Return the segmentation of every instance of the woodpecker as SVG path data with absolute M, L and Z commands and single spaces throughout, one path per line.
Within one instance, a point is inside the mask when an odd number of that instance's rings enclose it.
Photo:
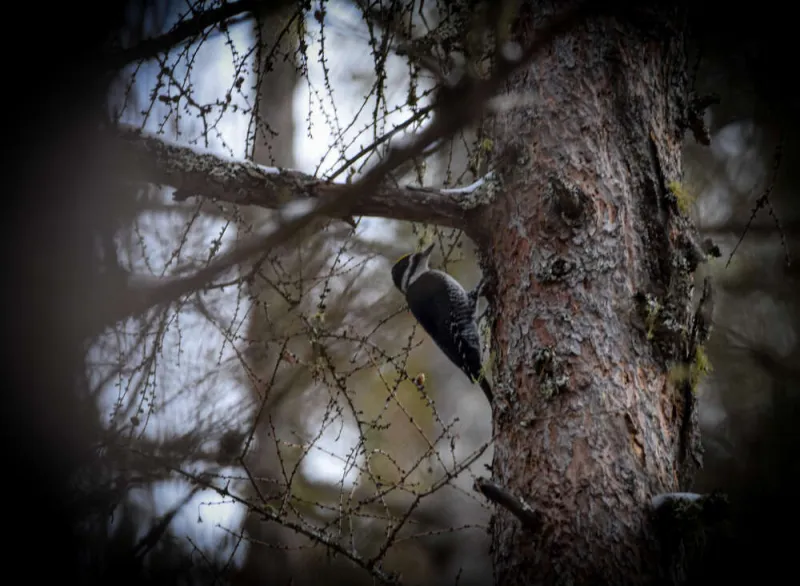
M 444 354 L 474 382 L 479 382 L 488 400 L 492 403 L 493 395 L 491 386 L 481 372 L 482 368 L 480 338 L 476 320 L 477 302 L 482 290 L 484 281 L 469 293 L 450 275 L 441 271 L 430 269 L 428 265 L 430 255 L 434 248 L 434 243 L 423 251 L 404 255 L 391 268 L 393 283 L 405 295 L 410 311 Z

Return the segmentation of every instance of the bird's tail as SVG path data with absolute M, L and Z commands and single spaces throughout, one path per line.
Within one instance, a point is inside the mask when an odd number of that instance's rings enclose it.
M 493 391 L 491 386 L 486 378 L 482 376 L 479 381 L 480 385 L 488 400 L 490 404 L 493 402 Z

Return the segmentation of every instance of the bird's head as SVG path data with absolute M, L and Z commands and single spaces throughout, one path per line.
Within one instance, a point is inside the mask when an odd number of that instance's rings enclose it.
M 428 263 L 430 255 L 434 248 L 435 242 L 421 252 L 412 253 L 405 255 L 396 261 L 391 270 L 393 282 L 398 289 L 405 294 L 409 285 L 415 280 L 417 276 L 428 270 Z

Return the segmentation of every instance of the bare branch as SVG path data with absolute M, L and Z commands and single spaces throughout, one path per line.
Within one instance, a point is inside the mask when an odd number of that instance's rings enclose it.
M 731 251 L 725 267 L 729 266 L 736 252 L 743 241 L 749 229 L 761 208 L 767 207 L 769 214 L 773 219 L 777 230 L 781 237 L 781 242 L 784 249 L 786 267 L 790 266 L 791 262 L 789 251 L 785 236 L 779 220 L 774 210 L 771 202 L 769 198 L 775 186 L 780 168 L 783 152 L 783 134 L 781 134 L 775 149 L 773 160 L 772 176 L 769 183 L 766 187 L 761 195 L 756 201 L 744 230 L 741 234 L 739 239 Z
M 238 161 L 167 141 L 151 134 L 143 134 L 131 127 L 123 127 L 117 132 L 120 160 L 131 166 L 126 170 L 131 179 L 172 186 L 177 190 L 174 196 L 175 201 L 183 201 L 192 196 L 201 196 L 239 205 L 255 205 L 275 210 L 292 201 L 314 200 L 340 194 L 350 186 L 343 184 L 332 184 L 315 177 L 293 170 L 264 167 L 245 160 Z M 464 213 L 470 206 L 470 198 L 463 194 L 399 187 L 383 183 L 376 191 L 367 192 L 353 205 L 352 214 L 362 216 L 372 216 L 436 224 L 452 227 L 463 227 Z M 350 214 L 336 214 L 343 220 Z
M 541 514 L 523 500 L 511 494 L 508 490 L 485 478 L 477 478 L 474 483 L 474 488 L 489 500 L 506 509 L 519 519 L 525 528 L 532 531 L 538 531 L 542 523 Z
M 265 3 L 258 0 L 242 0 L 231 3 L 225 2 L 217 8 L 206 10 L 195 17 L 178 23 L 172 30 L 165 34 L 154 38 L 146 39 L 132 47 L 114 52 L 105 59 L 104 66 L 111 70 L 116 70 L 134 61 L 150 59 L 161 53 L 166 52 L 185 41 L 202 33 L 205 29 L 247 12 L 252 12 L 259 7 L 263 7 Z M 277 10 L 284 2 L 272 2 L 268 10 Z
M 253 514 L 261 515 L 264 521 L 271 521 L 279 524 L 309 539 L 313 542 L 324 546 L 331 551 L 343 556 L 358 566 L 367 570 L 375 579 L 385 584 L 397 584 L 396 578 L 375 565 L 371 565 L 358 553 L 343 546 L 335 540 L 306 523 L 298 522 L 282 517 L 274 507 L 268 505 L 255 509 L 254 505 L 233 492 L 227 487 L 218 486 L 202 475 L 197 475 L 173 466 L 165 462 L 164 467 L 185 478 L 197 486 L 211 490 L 244 506 Z
M 140 539 L 135 546 L 133 550 L 133 554 L 136 559 L 141 560 L 154 548 L 165 533 L 171 522 L 180 510 L 183 509 L 201 488 L 195 485 L 190 492 L 166 513 L 162 516 L 160 520 L 152 526 L 145 536 Z

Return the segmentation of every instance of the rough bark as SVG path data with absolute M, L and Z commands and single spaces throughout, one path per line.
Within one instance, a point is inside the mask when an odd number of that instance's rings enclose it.
M 493 554 L 497 584 L 621 584 L 668 583 L 679 579 L 680 563 L 661 550 L 648 521 L 648 503 L 655 494 L 679 490 L 688 481 L 698 453 L 690 413 L 693 398 L 686 384 L 675 384 L 669 372 L 690 360 L 692 322 L 691 301 L 693 273 L 698 261 L 691 223 L 681 215 L 673 192 L 681 177 L 680 148 L 688 101 L 682 15 L 676 11 L 648 12 L 640 9 L 586 18 L 510 81 L 508 90 L 528 96 L 527 105 L 496 116 L 488 126 L 505 184 L 504 192 L 470 230 L 486 254 L 485 268 L 495 277 L 493 347 L 497 349 L 493 414 L 496 435 L 492 480 L 539 511 L 540 531 L 525 528 L 511 512 L 500 509 L 493 522 Z M 548 8 L 528 2 L 522 9 L 519 26 L 523 47 L 548 17 Z

